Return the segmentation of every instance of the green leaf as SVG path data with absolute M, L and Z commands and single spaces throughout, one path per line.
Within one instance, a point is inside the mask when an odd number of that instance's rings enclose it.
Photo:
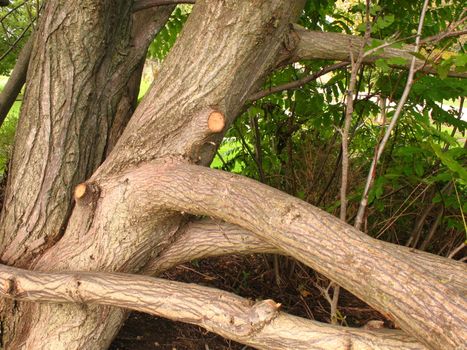
M 407 60 L 403 58 L 399 57 L 394 57 L 387 60 L 387 64 L 392 65 L 394 65 L 403 66 L 407 64 Z
M 422 177 L 424 173 L 424 168 L 422 163 L 418 162 L 417 161 L 414 165 L 415 172 L 418 177 Z
M 380 68 L 381 69 L 385 72 L 391 71 L 390 70 L 390 68 L 388 64 L 386 59 L 377 59 L 375 62 L 376 67 Z
M 433 143 L 429 143 L 435 153 L 441 161 L 448 169 L 457 174 L 462 181 L 467 184 L 467 170 L 458 162 L 454 159 L 448 154 L 442 151 L 441 147 L 437 144 Z

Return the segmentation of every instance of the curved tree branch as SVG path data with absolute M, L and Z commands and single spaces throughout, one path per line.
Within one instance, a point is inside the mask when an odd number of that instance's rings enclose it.
M 177 235 L 177 239 L 148 263 L 142 271 L 146 274 L 155 276 L 173 267 L 197 259 L 203 259 L 222 255 L 264 253 L 288 255 L 287 251 L 282 251 L 267 241 L 258 238 L 254 233 L 239 226 L 224 221 L 208 218 L 188 222 Z M 453 267 L 450 260 L 421 251 L 401 246 L 397 246 L 400 255 L 420 266 L 424 266 L 441 281 L 445 281 L 457 289 L 459 293 L 467 293 L 462 266 L 456 265 L 457 270 L 449 274 L 445 271 L 450 271 Z
M 351 55 L 356 57 L 364 39 L 363 37 L 339 33 L 311 31 L 304 28 L 298 25 L 293 25 L 286 42 L 286 48 L 278 61 L 278 66 L 281 66 L 306 59 L 315 60 L 334 60 L 351 62 Z M 372 63 L 381 58 L 387 59 L 394 58 L 402 58 L 406 60 L 404 68 L 408 69 L 413 58 L 414 46 L 410 45 L 406 45 L 402 48 L 394 48 L 387 46 L 372 55 L 365 55 L 363 63 Z M 416 69 L 430 73 L 436 73 L 436 71 L 422 60 L 416 59 Z M 451 71 L 447 75 L 455 77 L 467 78 L 467 73 Z
M 29 65 L 29 61 L 32 49 L 32 45 L 34 40 L 34 33 L 27 41 L 23 47 L 18 57 L 17 61 L 13 70 L 3 90 L 0 94 L 0 126 L 2 125 L 11 108 L 22 88 L 25 82 L 26 78 L 27 70 Z
M 397 330 L 385 330 L 381 331 L 349 328 L 333 326 L 289 315 L 279 311 L 280 304 L 276 304 L 273 300 L 265 300 L 256 303 L 227 292 L 206 287 L 154 278 L 124 274 L 96 273 L 77 272 L 73 273 L 45 273 L 28 271 L 0 265 L 0 294 L 4 297 L 27 301 L 63 303 L 97 304 L 121 307 L 201 326 L 224 337 L 261 349 L 294 349 L 298 350 L 319 349 L 343 350 L 348 349 L 421 350 L 426 348 L 412 338 Z
M 109 195 L 114 190 L 130 193 L 142 202 L 157 200 L 152 204 L 155 211 L 161 207 L 203 215 L 210 215 L 236 224 L 255 233 L 259 237 L 267 241 L 330 278 L 399 324 L 402 329 L 433 348 L 455 349 L 464 345 L 467 322 L 467 303 L 463 293 L 449 283 L 449 278 L 457 274 L 467 282 L 467 273 L 463 265 L 451 260 L 446 272 L 446 280 L 440 280 L 425 266 L 408 259 L 398 246 L 371 238 L 327 213 L 282 192 L 240 176 L 182 163 L 172 160 L 143 165 L 116 178 L 109 178 L 101 184 L 103 192 Z M 125 188 L 117 188 L 124 180 Z M 376 266 L 375 257 L 379 260 Z
M 148 275 L 157 275 L 173 267 L 192 260 L 224 255 L 237 254 L 268 253 L 281 254 L 279 250 L 271 244 L 259 239 L 252 233 L 238 226 L 218 220 L 210 219 L 203 219 L 190 222 L 184 226 L 178 236 L 177 240 L 169 246 L 158 256 L 149 262 L 143 269 L 144 273 Z

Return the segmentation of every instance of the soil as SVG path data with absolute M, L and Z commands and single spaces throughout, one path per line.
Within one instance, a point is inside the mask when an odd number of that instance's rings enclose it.
M 200 284 L 229 291 L 254 300 L 270 298 L 282 304 L 282 310 L 294 315 L 329 323 L 329 304 L 323 296 L 323 291 L 329 284 L 328 280 L 289 258 L 280 257 L 277 264 L 281 281 L 277 284 L 273 257 L 262 255 L 248 255 L 246 256 L 230 256 L 197 261 L 174 268 L 160 277 L 174 280 Z M 205 350 L 222 349 L 245 350 L 252 348 L 222 338 L 199 327 L 163 319 L 140 313 L 132 313 L 111 346 L 110 350 L 147 350 L 151 349 L 176 350 Z M 339 323 L 350 326 L 360 327 L 373 320 L 382 320 L 388 328 L 394 327 L 390 322 L 363 302 L 346 291 L 341 289 L 339 304 L 339 310 L 342 316 Z

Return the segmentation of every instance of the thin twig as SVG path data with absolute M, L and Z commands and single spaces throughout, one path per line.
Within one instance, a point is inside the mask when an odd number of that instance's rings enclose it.
M 332 71 L 345 67 L 350 64 L 347 62 L 341 62 L 326 67 L 317 72 L 303 78 L 282 85 L 271 87 L 265 90 L 257 92 L 251 96 L 248 100 L 248 102 L 253 102 L 271 94 L 272 94 L 288 90 L 293 90 L 298 89 L 310 82 L 315 80 L 324 75 Z
M 346 111 L 344 123 L 344 127 L 342 131 L 342 170 L 340 196 L 340 219 L 346 222 L 347 214 L 347 191 L 348 183 L 349 161 L 349 154 L 348 150 L 349 142 L 349 136 L 350 130 L 354 107 L 354 96 L 356 96 L 357 76 L 365 56 L 365 47 L 369 41 L 371 32 L 370 13 L 370 0 L 366 0 L 366 28 L 363 41 L 361 43 L 357 58 L 354 62 L 352 51 L 350 51 L 351 63 L 351 74 L 346 99 Z M 333 286 L 333 295 L 331 303 L 331 324 L 337 324 L 338 306 L 338 302 L 340 291 L 340 286 L 332 282 Z
M 0 57 L 0 61 L 4 59 L 17 45 L 21 39 L 25 36 L 28 31 L 33 24 L 35 22 L 30 22 L 28 25 L 22 32 L 15 41 L 8 49 L 7 51 L 3 53 Z
M 355 227 L 360 230 L 361 228 L 368 203 L 368 194 L 373 185 L 376 174 L 376 170 L 377 164 L 383 152 L 387 142 L 397 122 L 407 100 L 414 81 L 414 76 L 417 70 L 415 67 L 416 63 L 416 56 L 412 57 L 408 75 L 408 79 L 401 98 L 397 106 L 394 114 L 379 145 L 377 147 L 375 153 L 369 172 L 365 186 L 355 222 Z M 419 51 L 421 35 L 426 12 L 429 1 L 425 0 L 423 6 L 420 17 L 415 46 L 415 52 Z

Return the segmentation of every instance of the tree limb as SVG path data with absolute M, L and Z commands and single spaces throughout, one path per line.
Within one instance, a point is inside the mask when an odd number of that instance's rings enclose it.
M 228 292 L 190 284 L 128 274 L 79 272 L 65 273 L 50 273 L 36 272 L 0 265 L 0 293 L 3 297 L 27 301 L 60 303 L 99 304 L 126 308 L 201 326 L 224 337 L 261 349 L 295 349 L 299 350 L 318 349 L 335 349 L 340 350 L 351 349 L 379 349 L 390 350 L 397 349 L 420 350 L 427 348 L 412 338 L 396 330 L 368 330 L 333 326 L 289 315 L 279 311 L 280 305 L 271 300 L 253 302 Z
M 272 245 L 264 241 L 259 239 L 252 233 L 238 226 L 218 220 L 207 218 L 190 222 L 183 227 L 182 232 L 178 235 L 178 239 L 168 247 L 158 256 L 148 263 L 143 270 L 146 275 L 157 275 L 173 267 L 192 260 L 224 255 L 237 254 L 267 253 L 278 254 L 282 254 L 282 252 Z
M 267 89 L 258 92 L 252 95 L 248 100 L 249 102 L 253 102 L 271 94 L 281 92 L 287 90 L 293 90 L 301 88 L 304 85 L 319 78 L 320 77 L 330 72 L 347 66 L 349 63 L 345 62 L 341 62 L 323 68 L 323 69 L 300 79 L 282 85 L 271 87 Z
M 386 130 L 382 139 L 376 147 L 375 154 L 372 160 L 365 185 L 355 221 L 355 227 L 360 230 L 363 223 L 366 210 L 368 204 L 369 192 L 373 185 L 376 175 L 376 170 L 378 162 L 382 154 L 396 124 L 402 112 L 414 82 L 414 76 L 418 69 L 416 68 L 417 64 L 415 56 L 412 56 L 410 63 L 409 71 L 406 84 L 400 100 L 398 102 L 396 109 Z M 428 0 L 425 0 L 420 17 L 417 33 L 416 42 L 414 52 L 418 53 L 420 45 L 420 39 L 425 15 L 428 5 Z
M 8 113 L 25 83 L 27 71 L 29 65 L 29 61 L 32 49 L 33 39 L 34 41 L 34 35 L 31 35 L 19 54 L 17 61 L 13 70 L 3 90 L 0 94 L 0 126 L 2 125 Z
M 136 198 L 154 198 L 154 209 L 162 206 L 169 209 L 216 217 L 234 223 L 252 232 L 331 279 L 398 323 L 402 329 L 433 348 L 454 349 L 464 344 L 464 337 L 467 326 L 467 303 L 462 292 L 449 284 L 449 278 L 457 274 L 467 282 L 467 273 L 463 265 L 453 261 L 446 263 L 451 267 L 445 271 L 446 280 L 439 280 L 426 266 L 408 259 L 400 250 L 398 246 L 373 239 L 329 214 L 282 192 L 240 176 L 191 165 L 182 164 L 174 160 L 150 163 L 123 174 L 120 180 L 109 178 L 110 183 L 101 183 L 104 192 L 110 194 L 116 183 L 125 182 L 125 191 Z M 375 267 L 375 256 L 379 262 Z M 467 288 L 463 281 L 463 291 Z
M 239 226 L 223 221 L 210 218 L 188 222 L 177 235 L 177 239 L 147 264 L 143 270 L 144 274 L 155 276 L 175 266 L 197 259 L 203 259 L 211 257 L 234 254 L 242 254 L 265 253 L 285 255 L 289 255 L 286 251 L 282 251 L 268 242 L 258 238 L 254 233 Z M 439 256 L 401 246 L 397 246 L 401 255 L 421 266 L 425 266 L 440 280 L 449 279 L 449 284 L 456 288 L 459 293 L 467 293 L 465 281 L 462 273 L 454 273 L 446 275 L 446 271 L 453 269 L 450 261 Z M 462 267 L 458 266 L 460 272 Z
M 339 33 L 311 31 L 295 24 L 292 28 L 286 41 L 286 48 L 278 61 L 278 67 L 302 60 L 334 60 L 351 62 L 351 54 L 356 57 L 364 39 L 363 37 Z M 405 68 L 408 68 L 413 57 L 411 53 L 415 51 L 414 45 L 406 45 L 402 48 L 383 47 L 382 51 L 365 57 L 362 63 L 372 63 L 381 58 L 387 59 L 394 58 L 402 58 L 406 60 Z M 422 60 L 416 58 L 416 69 L 431 73 L 435 73 L 434 69 L 428 65 Z M 467 78 L 467 73 L 449 71 L 448 76 Z

